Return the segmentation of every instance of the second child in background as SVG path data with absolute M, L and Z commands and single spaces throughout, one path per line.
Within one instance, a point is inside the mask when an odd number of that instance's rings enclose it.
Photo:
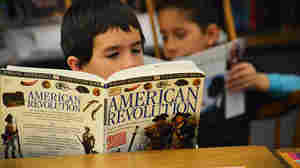
M 164 0 L 159 3 L 157 8 L 160 31 L 163 37 L 164 43 L 164 55 L 167 60 L 173 60 L 178 57 L 187 56 L 200 52 L 218 45 L 221 29 L 219 25 L 220 21 L 218 11 L 215 6 L 214 1 L 206 0 Z M 232 92 L 244 91 L 248 89 L 254 89 L 258 91 L 269 93 L 275 96 L 282 97 L 293 91 L 300 89 L 300 77 L 293 75 L 268 74 L 257 72 L 255 67 L 251 64 L 247 62 L 241 62 L 231 67 L 228 74 L 228 78 L 225 82 L 225 88 Z M 199 143 L 200 147 L 221 146 L 244 145 L 248 145 L 249 127 L 247 118 L 234 118 L 227 121 L 224 117 L 224 110 L 209 115 L 203 114 L 201 117 L 200 121 Z M 224 107 L 224 102 L 219 105 Z
M 196 0 L 165 0 L 158 4 L 158 18 L 161 32 L 164 42 L 164 55 L 167 60 L 173 60 L 179 57 L 188 56 L 198 53 L 217 46 L 220 38 L 221 30 L 219 26 L 218 13 L 210 0 L 203 0 L 202 1 Z M 199 147 L 231 146 L 240 145 L 247 145 L 248 143 L 249 129 L 246 117 L 233 118 L 229 120 L 226 119 L 224 114 L 224 78 L 222 75 L 220 79 L 223 84 L 220 89 L 219 87 L 220 95 L 217 105 L 218 108 L 214 108 L 215 110 L 201 114 L 199 126 L 199 140 L 198 138 Z
M 179 56 L 187 56 L 199 52 L 217 45 L 221 34 L 219 24 L 220 20 L 217 16 L 221 16 L 215 6 L 216 1 L 202 0 L 204 1 L 190 0 L 181 1 L 179 0 L 166 0 L 160 2 L 158 8 L 158 16 L 160 27 L 164 40 L 164 54 L 167 59 L 171 60 Z M 233 92 L 242 91 L 249 89 L 255 89 L 255 90 L 268 93 L 276 97 L 283 97 L 296 90 L 300 90 L 300 77 L 296 75 L 286 75 L 273 73 L 269 74 L 257 72 L 255 67 L 251 64 L 247 62 L 242 62 L 232 67 L 230 71 L 228 80 L 226 82 L 226 88 Z

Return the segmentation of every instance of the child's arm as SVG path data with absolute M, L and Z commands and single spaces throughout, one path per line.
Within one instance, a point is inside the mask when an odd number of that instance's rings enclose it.
M 229 90 L 233 92 L 240 91 L 251 88 L 256 90 L 269 93 L 273 96 L 278 98 L 281 97 L 286 96 L 290 93 L 297 90 L 300 90 L 300 77 L 295 75 L 286 75 L 275 73 L 268 74 L 264 73 L 257 73 L 255 67 L 248 63 L 240 63 L 236 65 L 230 70 L 230 71 L 228 75 L 229 76 L 226 82 L 226 85 Z
M 246 62 L 242 62 L 242 63 L 235 64 L 230 70 L 228 73 L 228 77 L 226 79 L 226 88 L 231 92 L 236 92 L 243 91 L 250 88 L 258 90 L 258 91 L 267 92 L 269 88 L 269 81 L 265 73 L 257 73 L 255 67 L 251 64 Z
M 270 85 L 268 91 L 269 92 L 274 96 L 279 97 L 287 96 L 290 93 L 297 90 L 300 90 L 300 77 L 295 75 L 285 75 L 273 73 L 269 74 L 267 74 L 267 77 L 270 82 L 269 81 Z

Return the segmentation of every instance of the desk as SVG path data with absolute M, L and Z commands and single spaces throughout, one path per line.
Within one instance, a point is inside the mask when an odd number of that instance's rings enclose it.
M 278 152 L 300 152 L 300 148 L 281 148 L 276 151 Z
M 279 168 L 284 167 L 273 155 L 267 148 L 260 146 L 250 146 L 246 147 L 238 147 L 216 148 L 205 148 L 197 150 L 179 150 L 157 151 L 138 152 L 126 153 L 112 153 L 108 154 L 72 156 L 51 158 L 31 158 L 12 160 L 0 160 L 0 167 L 3 168 L 73 168 L 163 168 L 161 167 L 180 168 L 184 167 L 188 168 L 197 167 L 211 168 L 227 166 L 246 166 L 246 168 Z

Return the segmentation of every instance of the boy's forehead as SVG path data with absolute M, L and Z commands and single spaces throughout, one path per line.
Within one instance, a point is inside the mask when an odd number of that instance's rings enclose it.
M 132 27 L 130 27 L 130 31 L 124 31 L 120 28 L 111 28 L 106 31 L 106 32 L 95 36 L 94 41 L 94 48 L 104 48 L 113 46 L 117 45 L 122 46 L 128 46 L 139 41 L 141 41 L 141 35 L 139 30 Z
M 161 27 L 166 28 L 173 28 L 171 29 L 186 27 L 188 23 L 193 23 L 188 17 L 186 12 L 183 12 L 182 10 L 174 8 L 168 8 L 159 12 L 159 22 L 161 26 Z

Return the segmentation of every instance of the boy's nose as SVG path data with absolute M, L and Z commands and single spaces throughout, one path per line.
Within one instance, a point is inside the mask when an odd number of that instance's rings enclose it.
M 128 56 L 126 56 L 126 57 L 123 61 L 123 69 L 126 69 L 138 66 L 143 65 L 143 55 L 141 54 L 137 56 L 138 55 L 128 54 Z
M 177 48 L 175 43 L 171 42 L 167 42 L 166 44 L 165 42 L 165 47 L 166 53 L 164 54 L 168 55 L 173 56 L 171 55 L 176 55 L 178 48 Z

